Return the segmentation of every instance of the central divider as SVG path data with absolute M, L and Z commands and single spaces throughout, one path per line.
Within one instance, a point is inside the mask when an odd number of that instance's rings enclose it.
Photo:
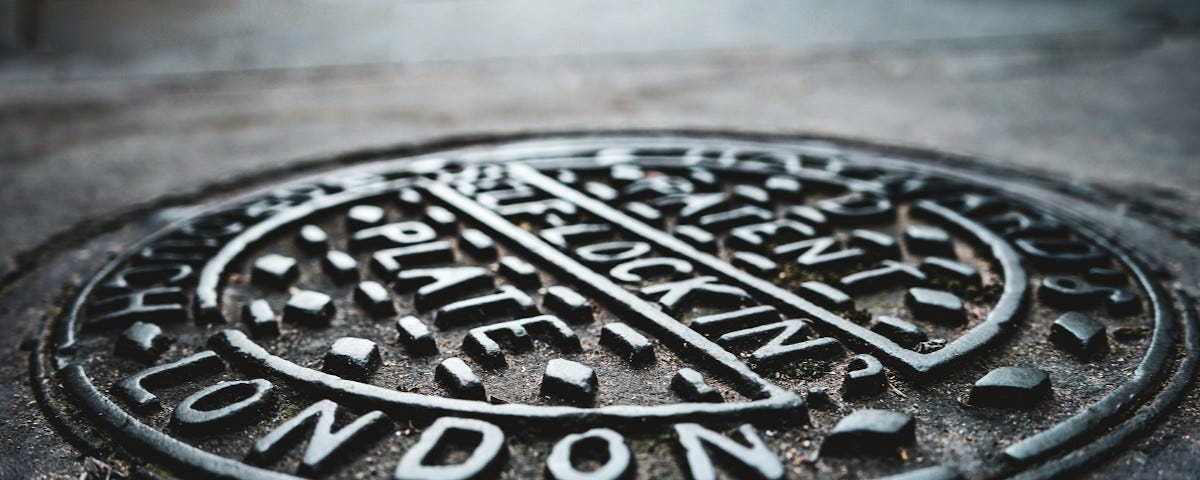
M 932 373 L 981 348 L 998 338 L 1004 327 L 1017 319 L 1027 291 L 1027 278 L 1018 256 L 1006 242 L 989 229 L 942 206 L 929 202 L 922 202 L 921 207 L 930 214 L 940 217 L 977 238 L 991 248 L 990 255 L 1001 264 L 1005 276 L 1004 292 L 985 322 L 976 326 L 943 348 L 930 354 L 920 354 L 902 347 L 890 339 L 842 317 L 766 280 L 754 276 L 663 231 L 648 225 L 602 202 L 592 198 L 543 174 L 529 165 L 511 164 L 505 167 L 510 177 L 540 189 L 611 223 L 643 240 L 692 262 L 697 266 L 741 287 L 757 299 L 789 315 L 814 319 L 823 329 L 832 331 L 843 342 L 875 353 L 894 366 L 902 367 L 906 373 L 916 376 Z
M 779 387 L 760 376 L 736 356 L 694 330 L 598 273 L 583 265 L 570 256 L 545 242 L 535 235 L 506 220 L 498 214 L 462 194 L 447 184 L 429 181 L 418 185 L 439 202 L 477 223 L 486 231 L 503 239 L 517 249 L 544 263 L 545 269 L 587 291 L 624 320 L 651 329 L 660 339 L 674 347 L 681 356 L 700 361 L 717 373 L 731 380 L 740 393 L 752 399 L 792 399 L 802 405 L 803 401 L 794 393 Z

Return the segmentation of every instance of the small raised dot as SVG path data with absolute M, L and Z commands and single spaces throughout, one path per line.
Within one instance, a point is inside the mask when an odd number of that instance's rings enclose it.
M 573 185 L 579 181 L 578 175 L 574 171 L 566 169 L 561 169 L 556 172 L 555 179 L 561 183 L 569 185 Z
M 593 181 L 585 183 L 584 187 L 584 191 L 596 198 L 606 202 L 615 200 L 619 196 L 619 192 L 611 187 L 605 184 Z
M 923 321 L 930 321 L 950 325 L 961 325 L 967 322 L 966 310 L 960 298 L 949 292 L 922 288 L 909 288 L 905 297 L 906 304 L 916 318 Z
M 324 327 L 328 326 L 335 312 L 335 308 L 332 300 L 328 295 L 318 292 L 306 290 L 302 290 L 293 294 L 289 299 L 284 310 L 284 321 L 309 326 Z
M 325 251 L 328 247 L 328 235 L 324 230 L 315 225 L 308 224 L 301 227 L 296 238 L 297 245 L 303 250 L 309 253 L 316 253 Z
M 677 236 L 694 247 L 703 251 L 713 251 L 716 247 L 716 237 L 711 233 L 698 227 L 691 225 L 677 225 L 673 232 Z
M 683 399 L 690 402 L 718 403 L 723 401 L 721 393 L 707 383 L 699 372 L 690 368 L 681 368 L 672 379 L 671 384 L 672 390 Z
M 369 314 L 375 317 L 382 317 L 396 313 L 395 306 L 387 289 L 380 283 L 373 281 L 363 281 L 356 286 L 354 294 L 355 301 Z
M 419 319 L 414 316 L 405 316 L 396 320 L 396 329 L 399 335 L 400 342 L 403 344 L 408 352 L 413 355 L 430 355 L 438 352 L 437 346 L 433 337 L 427 326 Z
M 1050 340 L 1060 348 L 1078 356 L 1085 357 L 1098 352 L 1107 345 L 1106 329 L 1104 325 L 1085 313 L 1072 311 L 1060 316 L 1051 326 Z
M 435 369 L 435 378 L 449 393 L 454 398 L 483 401 L 487 399 L 485 388 L 481 380 L 463 360 L 457 357 L 452 357 L 441 362 Z
M 427 208 L 424 217 L 425 222 L 435 229 L 438 233 L 447 234 L 454 232 L 457 226 L 457 216 L 450 211 L 440 206 L 433 205 Z
M 640 166 L 626 163 L 613 165 L 610 169 L 610 179 L 622 185 L 639 180 L 645 177 L 645 173 Z
M 731 189 L 731 194 L 734 199 L 756 204 L 762 206 L 766 206 L 770 204 L 770 194 L 765 190 L 756 186 L 750 185 L 736 185 Z
M 541 394 L 577 405 L 589 405 L 594 402 L 598 383 L 597 376 L 592 368 L 573 361 L 562 359 L 552 359 L 548 364 L 542 379 Z
M 544 307 L 569 322 L 576 323 L 590 322 L 593 318 L 591 305 L 586 298 L 568 287 L 555 285 L 548 288 L 542 300 Z
M 848 241 L 848 245 L 852 247 L 857 247 L 867 251 L 876 253 L 884 256 L 888 258 L 897 258 L 900 253 L 899 245 L 895 238 L 890 235 L 872 230 L 857 229 L 852 232 Z
M 982 278 L 978 270 L 974 267 L 951 259 L 938 257 L 927 257 L 922 262 L 919 268 L 922 272 L 931 277 L 940 278 L 947 278 L 968 285 L 977 286 L 982 285 Z
M 893 341 L 902 347 L 911 349 L 920 343 L 928 340 L 927 333 L 922 329 L 913 323 L 891 316 L 881 316 L 876 321 L 871 330 Z
M 624 210 L 628 212 L 638 219 L 644 222 L 656 225 L 661 225 L 663 220 L 662 212 L 655 208 L 641 202 L 630 202 L 625 205 Z
M 897 455 L 897 449 L 915 443 L 915 418 L 909 414 L 885 410 L 866 409 L 856 411 L 841 419 L 827 435 L 820 449 L 820 454 L 832 456 L 873 454 L 878 455 Z
M 423 204 L 423 198 L 421 194 L 414 189 L 408 188 L 400 190 L 397 196 L 397 201 L 401 209 L 410 212 L 419 211 Z
M 348 212 L 346 219 L 346 225 L 348 230 L 353 231 L 380 225 L 386 220 L 386 214 L 385 210 L 377 206 L 369 205 L 360 205 L 352 207 Z
M 640 367 L 654 362 L 655 356 L 652 343 L 644 336 L 623 323 L 612 323 L 604 326 L 601 331 L 600 344 L 612 350 L 635 367 Z
M 257 258 L 254 263 L 251 275 L 253 282 L 281 288 L 285 288 L 297 279 L 299 275 L 299 270 L 297 262 L 294 258 L 276 254 L 270 254 Z
M 479 260 L 488 260 L 496 257 L 496 248 L 493 239 L 481 231 L 476 229 L 464 229 L 461 234 L 461 239 L 459 245 L 466 253 Z
M 999 408 L 1029 408 L 1050 394 L 1051 385 L 1049 377 L 1045 371 L 1035 368 L 1006 366 L 992 370 L 974 384 L 970 392 L 968 403 L 973 406 Z
M 753 275 L 763 278 L 771 278 L 779 273 L 779 269 L 775 261 L 761 255 L 749 252 L 740 251 L 734 253 L 731 257 L 731 262 L 734 266 L 742 269 Z
M 140 321 L 134 323 L 122 332 L 115 345 L 115 352 L 119 355 L 146 363 L 153 363 L 158 357 L 174 340 L 164 334 L 161 328 L 157 325 Z
M 324 358 L 323 371 L 349 379 L 362 380 L 374 372 L 382 361 L 379 349 L 375 342 L 366 339 L 353 337 L 343 337 L 336 339 Z
M 327 252 L 322 262 L 323 270 L 336 282 L 341 283 L 353 281 L 358 278 L 357 261 L 351 256 L 344 252 L 336 250 L 332 250 Z
M 942 228 L 925 225 L 910 225 L 904 231 L 904 241 L 909 251 L 917 253 L 950 257 L 954 257 L 954 247 L 951 236 Z
M 253 336 L 258 337 L 264 337 L 278 335 L 280 331 L 277 316 L 269 303 L 263 299 L 256 299 L 246 304 L 243 309 L 242 315 L 242 319 L 249 327 Z
M 498 272 L 515 285 L 523 287 L 531 287 L 539 285 L 540 281 L 535 267 L 519 258 L 511 256 L 504 256 L 498 262 Z
M 801 297 L 814 303 L 821 307 L 832 310 L 852 310 L 854 307 L 854 300 L 850 296 L 838 289 L 822 282 L 816 281 L 808 281 L 801 284 L 798 288 L 796 292 Z
M 795 177 L 780 175 L 776 175 L 768 178 L 764 184 L 765 188 L 776 201 L 792 201 L 800 199 L 802 195 L 802 186 L 799 180 Z

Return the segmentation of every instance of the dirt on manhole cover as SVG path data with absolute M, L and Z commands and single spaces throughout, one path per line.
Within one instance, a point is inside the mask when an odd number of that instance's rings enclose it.
M 478 145 L 403 158 L 381 159 L 212 201 L 137 242 L 124 242 L 113 260 L 89 276 L 46 327 L 33 367 L 40 398 L 64 434 L 89 452 L 103 452 L 144 475 L 257 478 L 298 475 L 337 478 L 658 478 L 732 476 L 748 478 L 869 478 L 907 474 L 906 478 L 1053 477 L 1100 462 L 1170 407 L 1195 372 L 1196 322 L 1187 295 L 1173 288 L 1159 251 L 1148 252 L 1094 205 L 1018 179 L 963 170 L 932 155 L 829 141 L 669 136 L 584 136 Z

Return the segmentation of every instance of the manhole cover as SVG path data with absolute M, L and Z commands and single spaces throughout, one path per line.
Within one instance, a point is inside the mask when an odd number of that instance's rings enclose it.
M 914 478 L 1053 476 L 1095 463 L 1156 417 L 1180 394 L 1194 368 L 1195 322 L 1186 296 L 1165 284 L 1165 269 L 1081 201 L 1034 197 L 1047 188 L 954 169 L 926 154 L 809 140 L 613 136 L 548 139 L 480 146 L 362 164 L 215 202 L 130 246 L 90 277 L 47 329 L 36 369 L 45 405 L 74 440 L 120 456 L 150 474 L 207 477 L 467 478 L 495 474 L 511 478 L 737 477 Z

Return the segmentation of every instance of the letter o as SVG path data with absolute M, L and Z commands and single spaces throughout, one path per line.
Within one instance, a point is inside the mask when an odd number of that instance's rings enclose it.
M 558 480 L 616 480 L 628 474 L 633 465 L 632 455 L 622 436 L 611 429 L 598 428 L 579 434 L 568 435 L 556 443 L 547 459 L 547 470 L 551 477 Z M 608 458 L 603 465 L 593 471 L 587 472 L 576 469 L 572 462 L 576 447 L 583 443 L 604 442 Z
M 195 430 L 208 429 L 226 429 L 241 425 L 245 426 L 257 416 L 261 416 L 269 406 L 273 385 L 264 378 L 244 381 L 228 381 L 215 384 L 192 394 L 180 402 L 176 407 L 173 414 L 173 422 L 180 428 Z M 241 398 L 225 406 L 208 408 L 231 398 Z

